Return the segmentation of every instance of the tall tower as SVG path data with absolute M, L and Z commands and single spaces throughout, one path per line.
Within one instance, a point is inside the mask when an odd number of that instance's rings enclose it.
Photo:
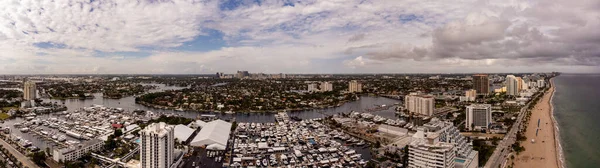
M 25 83 L 24 81 L 24 86 L 23 91 L 24 95 L 23 99 L 26 100 L 34 100 L 36 97 L 36 86 L 35 82 L 31 81 L 26 81 Z
M 471 105 L 466 107 L 466 120 L 465 125 L 468 130 L 473 130 L 488 129 L 489 124 L 493 123 L 492 122 L 491 105 L 489 104 L 473 104 Z
M 349 92 L 362 92 L 362 84 L 355 80 L 353 80 L 349 82 Z
M 476 90 L 476 93 L 484 95 L 487 95 L 489 92 L 489 82 L 488 75 L 480 74 L 476 75 L 473 75 L 473 89 Z
M 514 96 L 518 96 L 519 92 L 518 80 L 514 75 L 508 75 L 506 78 L 506 82 L 507 92 L 506 90 L 507 95 Z
M 158 123 L 154 123 L 146 127 L 144 130 L 140 131 L 141 141 L 140 157 L 141 161 L 141 168 L 169 168 L 173 164 L 174 138 L 174 126 L 168 125 L 163 122 Z

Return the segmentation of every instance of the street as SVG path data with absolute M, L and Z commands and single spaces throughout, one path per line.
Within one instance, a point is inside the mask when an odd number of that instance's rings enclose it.
M 517 120 L 513 125 L 510 130 L 506 135 L 498 144 L 491 157 L 490 157 L 485 165 L 485 168 L 490 168 L 505 167 L 503 166 L 502 166 L 506 161 L 511 150 L 511 145 L 515 143 L 516 139 L 516 135 L 518 131 L 526 112 L 527 108 L 532 102 L 532 101 L 530 101 L 523 107 L 521 109 L 518 115 Z M 538 98 L 541 95 L 537 95 Z M 536 99 L 532 98 L 532 100 Z
M 31 168 L 39 168 L 39 166 L 38 166 L 30 160 L 28 160 L 30 159 L 19 152 L 9 144 L 2 139 L 0 139 L 0 144 L 5 148 L 21 162 L 22 162 L 24 166 Z

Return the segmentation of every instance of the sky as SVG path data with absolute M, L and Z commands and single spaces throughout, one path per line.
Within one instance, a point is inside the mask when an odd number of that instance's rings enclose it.
M 264 0 L 6 0 L 0 0 L 0 74 L 211 74 L 216 72 L 233 73 L 239 70 L 246 70 L 252 73 L 490 73 L 545 72 L 556 71 L 574 73 L 600 73 L 600 0 L 443 0 Z

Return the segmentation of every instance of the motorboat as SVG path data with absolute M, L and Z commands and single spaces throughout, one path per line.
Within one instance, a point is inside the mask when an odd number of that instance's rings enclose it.
M 64 135 L 61 135 L 56 139 L 60 142 L 66 141 L 66 137 Z
M 30 129 L 26 127 L 22 128 L 19 130 L 22 132 L 28 132 Z

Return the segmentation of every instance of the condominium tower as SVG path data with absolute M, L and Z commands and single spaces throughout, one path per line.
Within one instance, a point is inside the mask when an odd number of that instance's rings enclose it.
M 518 96 L 519 92 L 519 86 L 517 77 L 516 77 L 513 75 L 508 75 L 506 78 L 506 85 L 507 89 L 506 94 L 512 96 Z
M 169 168 L 173 164 L 174 156 L 173 158 L 174 146 L 174 126 L 168 125 L 163 122 L 158 123 L 154 123 L 147 126 L 144 130 L 140 131 L 141 141 L 140 157 L 141 161 L 141 168 Z
M 476 130 L 487 129 L 490 123 L 491 124 L 492 123 L 491 106 L 490 104 L 473 104 L 471 105 L 466 107 L 466 116 L 465 127 L 469 130 Z
M 36 97 L 36 86 L 35 82 L 31 81 L 26 81 L 25 83 L 24 81 L 24 86 L 23 91 L 24 95 L 23 99 L 26 100 L 34 100 Z
M 362 84 L 355 80 L 353 80 L 349 82 L 349 92 L 353 93 L 354 92 L 362 92 Z
M 320 91 L 325 92 L 329 91 L 333 91 L 333 86 L 331 82 L 322 82 L 320 86 Z
M 406 108 L 409 112 L 423 115 L 428 116 L 432 116 L 434 113 L 435 101 L 433 97 L 432 96 L 424 95 L 416 95 L 412 94 L 414 95 L 406 95 L 404 100 L 405 102 L 404 101 L 405 110 Z
M 473 85 L 473 89 L 479 94 L 485 95 L 489 93 L 489 82 L 488 75 L 479 74 L 477 75 L 473 75 L 472 79 Z
M 450 122 L 441 121 L 434 117 L 430 122 L 425 124 L 421 127 L 417 127 L 417 132 L 412 136 L 413 140 L 409 145 L 409 155 L 408 168 L 415 168 L 429 167 L 442 168 L 452 168 L 456 167 L 465 168 L 476 168 L 478 165 L 478 151 L 473 150 L 471 142 L 465 137 L 460 134 L 458 129 Z

